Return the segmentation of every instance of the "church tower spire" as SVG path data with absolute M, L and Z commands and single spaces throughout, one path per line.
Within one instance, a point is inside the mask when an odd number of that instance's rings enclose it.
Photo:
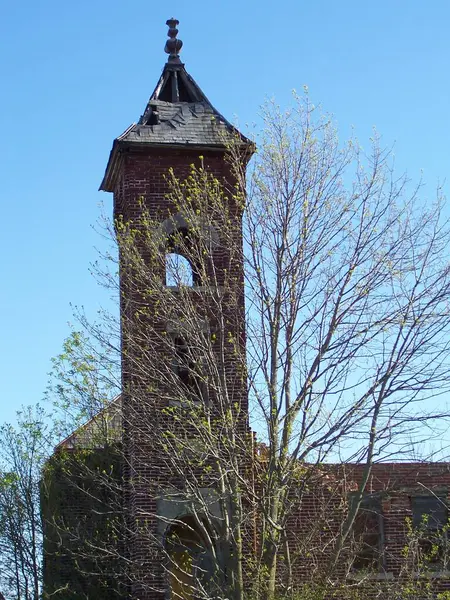
M 133 148 L 142 147 L 183 147 L 198 150 L 224 150 L 224 134 L 238 135 L 251 156 L 253 146 L 252 142 L 239 132 L 211 103 L 195 80 L 189 75 L 179 56 L 183 43 L 178 37 L 178 20 L 172 18 L 167 21 L 169 38 L 165 46 L 165 51 L 169 56 L 161 75 L 140 119 L 128 127 L 114 142 L 100 190 L 114 192 L 123 154 Z

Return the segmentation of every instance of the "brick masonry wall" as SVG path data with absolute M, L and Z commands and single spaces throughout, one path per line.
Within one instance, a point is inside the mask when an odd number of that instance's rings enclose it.
M 364 465 L 323 465 L 315 476 L 315 482 L 294 493 L 292 499 L 295 506 L 287 525 L 294 579 L 298 584 L 326 575 L 334 546 L 333 541 L 347 514 L 349 494 L 356 491 L 362 479 Z M 367 579 L 366 583 L 356 583 L 362 597 L 378 597 L 383 585 L 393 585 L 400 575 L 405 564 L 404 550 L 408 543 L 407 520 L 412 518 L 411 498 L 415 496 L 432 496 L 436 494 L 449 500 L 450 486 L 450 463 L 380 463 L 373 466 L 365 493 L 380 495 L 383 523 L 383 563 L 378 572 Z M 450 577 L 447 571 L 434 573 L 430 579 L 416 579 L 422 585 L 431 584 L 435 593 L 450 590 Z M 336 570 L 335 577 L 354 585 L 357 578 L 348 568 L 352 558 L 344 552 Z
M 122 598 L 125 592 L 123 584 L 123 524 L 121 484 L 122 453 L 117 444 L 101 448 L 60 450 L 56 452 L 46 464 L 41 481 L 41 511 L 44 536 L 43 587 L 44 598 L 81 600 L 87 598 L 106 600 Z
M 181 486 L 182 482 L 167 469 L 150 442 L 153 430 L 161 430 L 165 417 L 161 411 L 164 407 L 164 392 L 159 381 L 154 379 L 150 368 L 146 376 L 139 372 L 140 350 L 138 341 L 141 336 L 145 344 L 153 344 L 147 337 L 147 332 L 140 336 L 145 324 L 134 319 L 134 311 L 139 301 L 126 269 L 121 266 L 122 356 L 123 415 L 125 442 L 125 477 L 128 482 L 125 492 L 125 502 L 130 532 L 128 553 L 132 563 L 137 569 L 131 591 L 132 598 L 151 600 L 163 597 L 167 586 L 158 539 L 157 499 L 154 490 Z M 167 198 L 169 188 L 166 177 L 169 169 L 173 169 L 176 177 L 182 180 L 189 175 L 191 164 L 200 165 L 200 151 L 187 149 L 172 149 L 148 148 L 124 153 L 120 174 L 114 194 L 114 218 L 138 223 L 141 215 L 141 204 L 143 200 L 151 218 L 161 223 L 176 211 Z M 230 396 L 241 406 L 242 422 L 241 432 L 248 432 L 246 384 L 239 375 L 239 366 L 230 347 L 225 358 L 225 368 Z M 241 285 L 238 314 L 233 310 L 227 315 L 233 335 L 245 343 L 243 266 L 235 263 L 233 267 Z M 205 168 L 221 181 L 229 183 L 233 180 L 222 151 L 203 151 L 202 153 Z M 220 282 L 221 273 L 230 268 L 230 254 L 224 244 L 219 244 L 211 258 Z M 163 318 L 155 319 L 151 326 L 161 332 L 168 326 Z M 237 207 L 230 206 L 235 222 L 240 223 L 241 215 Z M 242 248 L 241 233 L 233 242 Z M 157 349 L 158 343 L 156 338 L 153 343 Z M 143 402 L 142 398 L 148 398 L 149 402 Z M 159 544 L 163 541 L 159 535 Z

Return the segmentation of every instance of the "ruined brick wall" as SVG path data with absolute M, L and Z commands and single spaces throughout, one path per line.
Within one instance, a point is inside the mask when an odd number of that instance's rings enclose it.
M 41 482 L 41 510 L 44 539 L 43 585 L 44 596 L 64 600 L 84 600 L 89 597 L 104 600 L 123 598 L 126 593 L 124 575 L 124 535 L 121 486 L 122 474 L 122 454 L 119 446 L 111 445 L 103 448 L 59 450 L 46 463 Z
M 374 465 L 366 489 L 367 493 L 381 493 L 384 530 L 385 571 L 397 576 L 403 561 L 402 553 L 407 542 L 407 533 L 406 520 L 412 518 L 412 506 L 411 499 L 417 496 L 430 496 L 437 495 L 448 500 L 450 491 L 450 463 L 404 463 L 378 464 Z M 362 466 L 354 467 L 350 477 L 357 483 L 362 470 Z
M 411 525 L 414 521 L 412 502 L 415 497 L 439 498 L 445 505 L 450 499 L 450 463 L 390 463 L 373 465 L 364 495 L 379 498 L 381 531 L 379 541 L 381 541 L 379 563 L 364 570 L 353 568 L 352 564 L 358 551 L 353 548 L 348 540 L 334 570 L 331 565 L 335 546 L 334 542 L 348 513 L 351 497 L 357 490 L 363 475 L 364 465 L 322 465 L 313 478 L 314 482 L 293 493 L 292 500 L 296 505 L 289 519 L 287 528 L 295 586 L 331 576 L 336 581 L 347 584 L 348 591 L 352 589 L 363 598 L 378 597 L 383 591 L 386 598 L 411 580 L 418 588 L 431 585 L 434 593 L 450 590 L 450 576 L 448 565 L 426 564 L 420 576 L 420 569 L 414 564 L 407 564 L 405 550 L 411 543 Z M 279 575 L 283 577 L 283 562 Z

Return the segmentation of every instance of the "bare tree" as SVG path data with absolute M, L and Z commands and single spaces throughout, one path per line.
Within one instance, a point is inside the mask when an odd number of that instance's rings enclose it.
M 245 232 L 246 240 L 248 331 L 248 360 L 253 404 L 258 406 L 268 450 L 268 477 L 264 492 L 264 560 L 268 570 L 268 595 L 275 592 L 277 561 L 294 486 L 298 485 L 293 475 L 298 462 L 316 465 L 329 460 L 366 462 L 366 469 L 360 490 L 362 494 L 374 460 L 411 456 L 415 445 L 446 424 L 447 410 L 431 400 L 448 392 L 449 380 L 449 225 L 442 217 L 442 196 L 439 189 L 433 204 L 425 208 L 418 195 L 421 186 L 412 186 L 405 176 L 397 177 L 391 169 L 392 157 L 375 135 L 367 154 L 353 141 L 340 147 L 332 121 L 322 116 L 307 98 L 299 99 L 294 108 L 282 114 L 274 104 L 267 105 L 264 115 L 267 125 L 247 193 Z M 359 507 L 357 501 L 337 537 L 332 562 L 336 561 Z
M 243 597 L 252 582 L 255 593 L 273 599 L 283 572 L 285 590 L 295 585 L 290 559 L 298 553 L 299 541 L 286 523 L 302 504 L 302 491 L 328 475 L 320 470 L 325 462 L 359 462 L 366 465 L 355 497 L 340 526 L 327 541 L 321 578 L 332 578 L 340 555 L 348 550 L 349 538 L 374 461 L 410 457 L 419 441 L 428 440 L 446 424 L 447 410 L 433 400 L 449 391 L 449 228 L 442 216 L 441 190 L 428 208 L 418 199 L 421 187 L 393 174 L 390 154 L 375 136 L 367 153 L 354 140 L 340 145 L 333 124 L 303 97 L 285 114 L 270 102 L 265 109 L 266 127 L 247 182 L 241 144 L 226 139 L 233 182 L 216 180 L 201 159 L 183 182 L 169 172 L 171 217 L 151 218 L 143 200 L 140 220 L 113 224 L 119 247 L 122 284 L 121 309 L 122 349 L 128 371 L 123 374 L 124 436 L 122 449 L 124 494 L 145 494 L 160 501 L 125 517 L 124 540 L 140 537 L 165 560 L 159 561 L 176 593 L 183 597 Z M 149 573 L 148 564 L 123 553 L 124 575 L 130 584 L 162 590 L 163 580 Z M 102 338 L 102 330 L 94 326 L 90 369 L 108 384 L 117 378 L 95 368 L 97 357 L 102 368 L 102 341 L 111 353 L 118 352 L 117 333 Z M 77 369 L 57 392 L 74 396 L 87 373 Z M 130 443 L 146 468 L 136 475 Z M 102 280 L 118 291 L 116 278 L 106 272 Z M 167 506 L 188 506 L 189 512 L 171 513 Z M 256 446 L 247 422 L 248 414 L 260 443 Z

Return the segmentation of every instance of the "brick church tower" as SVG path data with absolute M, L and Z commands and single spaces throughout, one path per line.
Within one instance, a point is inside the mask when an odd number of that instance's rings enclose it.
M 43 585 L 45 597 L 106 600 L 202 600 L 234 597 L 232 592 L 252 582 L 252 550 L 258 550 L 261 519 L 256 502 L 258 478 L 247 496 L 256 454 L 249 426 L 246 370 L 243 233 L 242 226 L 245 168 L 254 146 L 215 109 L 181 63 L 176 19 L 169 19 L 168 61 L 140 120 L 114 141 L 101 189 L 114 194 L 114 218 L 119 246 L 122 394 L 58 445 L 44 470 L 41 482 L 42 521 L 44 530 Z M 295 561 L 292 582 L 314 592 L 316 580 L 339 593 L 327 571 L 325 580 L 320 569 L 334 562 L 334 543 L 362 481 L 367 481 L 353 530 L 332 578 L 365 598 L 380 597 L 387 584 L 406 583 L 404 566 L 413 568 L 413 582 L 425 582 L 426 595 L 450 590 L 448 551 L 450 463 L 374 463 L 368 483 L 365 462 L 357 464 L 302 464 L 289 491 L 290 513 L 284 529 Z M 428 572 L 404 554 L 409 540 L 405 521 L 419 528 L 414 550 L 432 548 Z M 404 595 L 401 588 L 392 587 L 396 598 Z M 259 464 L 264 469 L 264 448 L 262 444 Z M 238 163 L 229 161 L 237 153 Z
M 133 572 L 129 578 L 131 597 L 143 600 L 167 597 L 193 597 L 191 582 L 196 578 L 210 579 L 206 549 L 186 551 L 203 544 L 202 536 L 211 526 L 211 517 L 219 524 L 224 520 L 223 507 L 230 504 L 212 479 L 209 483 L 194 467 L 191 479 L 179 477 L 183 467 L 172 459 L 161 439 L 173 425 L 173 410 L 184 411 L 183 436 L 207 454 L 206 444 L 197 430 L 190 409 L 203 413 L 196 400 L 186 403 L 175 398 L 173 390 L 178 378 L 188 397 L 194 387 L 208 409 L 208 417 L 221 431 L 226 430 L 223 401 L 226 396 L 234 421 L 234 434 L 248 436 L 248 415 L 244 360 L 245 354 L 244 296 L 242 251 L 242 203 L 225 199 L 227 218 L 217 214 L 218 206 L 194 205 L 195 224 L 177 201 L 174 188 L 191 174 L 193 165 L 200 180 L 206 173 L 223 187 L 227 198 L 231 198 L 236 181 L 227 159 L 226 136 L 233 136 L 242 151 L 244 167 L 254 148 L 212 105 L 181 62 L 179 55 L 182 43 L 177 37 L 177 20 L 171 18 L 165 52 L 170 56 L 140 120 L 115 139 L 100 189 L 114 194 L 114 220 L 126 229 L 131 222 L 142 264 L 131 268 L 119 234 L 122 341 L 122 386 L 125 459 L 125 511 L 127 515 L 127 558 Z M 211 374 L 201 377 L 193 372 L 201 361 L 189 345 L 189 329 L 192 325 L 192 310 L 188 319 L 177 302 L 181 293 L 186 294 L 184 304 L 198 307 L 198 322 L 224 375 L 223 390 L 210 386 Z M 191 250 L 186 267 L 192 269 L 191 280 L 180 290 L 165 271 L 167 255 L 183 260 L 187 247 Z M 202 274 L 192 255 L 192 231 L 207 228 L 209 253 Z M 155 258 L 141 240 L 157 235 L 162 256 Z M 221 545 L 220 533 L 209 531 L 209 545 Z M 216 554 L 222 554 L 222 570 L 226 572 L 227 544 Z M 231 280 L 235 283 L 228 299 L 226 290 Z M 146 295 L 143 289 L 152 285 L 155 293 Z M 192 492 L 192 485 L 202 486 L 201 493 Z M 161 311 L 161 296 L 168 303 Z M 221 307 L 217 318 L 217 297 Z M 220 409 L 215 405 L 221 394 Z M 168 550 L 169 539 L 176 540 Z

